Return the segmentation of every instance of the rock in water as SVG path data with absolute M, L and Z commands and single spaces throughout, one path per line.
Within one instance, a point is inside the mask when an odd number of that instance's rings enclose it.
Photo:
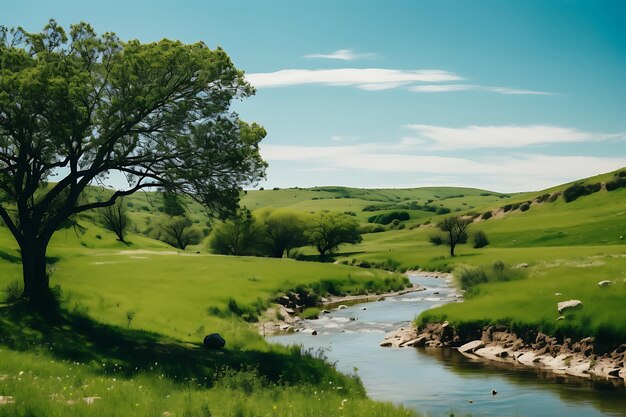
M 497 393 L 498 392 L 494 389 L 493 388 L 491 392 L 494 397 Z
M 206 336 L 203 341 L 203 345 L 205 348 L 215 350 L 220 349 L 224 347 L 226 343 L 225 339 L 219 334 L 217 333 L 213 333 Z

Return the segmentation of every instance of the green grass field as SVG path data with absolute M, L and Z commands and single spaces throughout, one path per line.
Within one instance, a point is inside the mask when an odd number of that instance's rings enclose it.
M 269 345 L 244 318 L 252 319 L 269 306 L 273 297 L 298 286 L 322 289 L 330 282 L 337 292 L 348 293 L 400 288 L 404 281 L 399 274 L 371 268 L 280 259 L 217 256 L 209 253 L 205 241 L 182 252 L 149 237 L 149 231 L 167 220 L 158 193 L 140 193 L 125 200 L 134 224 L 125 245 L 117 241 L 112 233 L 96 225 L 96 214 L 77 219 L 86 230 L 65 229 L 57 232 L 49 249 L 52 285 L 60 284 L 64 298 L 63 310 L 57 316 L 45 318 L 23 310 L 20 304 L 0 306 L 0 396 L 12 396 L 15 403 L 0 405 L 1 415 L 18 416 L 41 415 L 249 416 L 256 415 L 299 416 L 368 415 L 393 416 L 415 415 L 409 410 L 368 400 L 357 377 L 339 374 L 316 353 L 304 354 L 298 349 Z M 363 225 L 374 214 L 403 210 L 410 203 L 450 208 L 451 215 L 492 212 L 494 217 L 471 224 L 470 231 L 483 230 L 491 242 L 483 250 L 460 244 L 456 257 L 450 259 L 447 246 L 434 246 L 428 241 L 441 217 L 430 211 L 410 210 L 411 219 L 403 222 L 404 228 L 365 234 L 362 244 L 343 246 L 336 258 L 339 262 L 401 270 L 418 268 L 453 272 L 469 266 L 487 268 L 498 260 L 510 266 L 527 263 L 523 279 L 479 284 L 471 289 L 465 302 L 432 309 L 415 320 L 419 323 L 444 320 L 470 330 L 489 323 L 504 323 L 518 329 L 535 328 L 561 337 L 594 335 L 607 344 L 626 341 L 626 321 L 623 308 L 626 297 L 626 240 L 626 189 L 602 190 L 567 204 L 561 196 L 553 202 L 533 202 L 528 211 L 513 210 L 503 213 L 502 206 L 530 201 L 547 193 L 562 193 L 568 183 L 542 192 L 506 195 L 476 189 L 444 188 L 369 190 L 335 187 L 250 191 L 242 200 L 248 208 L 285 207 L 306 212 L 334 211 L 353 212 Z M 21 278 L 21 262 L 15 243 L 6 229 L 0 227 L 0 289 Z M 220 332 L 228 342 L 224 352 L 209 352 L 199 346 L 204 334 Z M 581 299 L 584 308 L 565 314 L 565 320 L 557 321 L 556 302 L 572 298 Z M 196 228 L 210 229 L 207 215 L 193 202 L 186 207 Z M 609 181 L 612 172 L 585 182 Z M 298 249 L 301 255 L 315 255 L 311 246 Z M 601 289 L 596 282 L 609 279 L 613 285 Z M 101 397 L 89 405 L 81 398 Z M 93 188 L 90 193 L 108 193 Z

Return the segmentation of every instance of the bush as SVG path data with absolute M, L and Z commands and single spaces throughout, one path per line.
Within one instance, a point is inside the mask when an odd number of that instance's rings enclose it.
M 482 248 L 488 245 L 489 243 L 488 239 L 486 235 L 483 231 L 476 231 L 473 235 L 473 247 L 476 248 Z
M 619 188 L 626 187 L 626 171 L 621 171 L 617 173 L 616 173 L 613 179 L 613 180 L 610 181 L 606 183 L 606 187 L 607 191 L 611 191 L 615 190 Z
M 429 240 L 433 245 L 438 246 L 443 244 L 443 239 L 441 235 L 437 234 L 434 234 L 429 236 Z
M 601 189 L 601 183 L 590 184 L 584 185 L 580 183 L 577 183 L 567 188 L 563 193 L 563 196 L 566 203 L 574 201 L 578 198 L 582 196 L 591 194 L 596 192 Z
M 441 215 L 450 213 L 452 211 L 449 208 L 445 207 L 440 207 L 436 209 L 436 214 Z
M 318 319 L 320 314 L 320 309 L 315 307 L 309 307 L 302 311 L 299 315 L 302 319 L 307 319 L 311 320 L 314 319 Z
M 488 278 L 485 272 L 482 268 L 471 266 L 463 266 L 454 271 L 454 276 L 457 278 L 462 289 L 466 290 L 478 284 L 483 283 L 488 281 Z
M 484 213 L 483 213 L 481 217 L 484 220 L 490 219 L 493 215 L 491 211 L 489 211 Z
M 527 202 L 525 202 L 521 204 L 519 208 L 521 212 L 524 212 L 530 209 L 530 204 Z
M 557 200 L 561 193 L 560 192 L 556 192 L 549 196 L 548 202 L 553 202 Z
M 402 221 L 409 220 L 410 216 L 408 212 L 402 211 L 395 211 L 389 213 L 372 216 L 368 218 L 368 223 L 374 223 L 386 225 L 391 223 L 395 220 Z
M 24 289 L 22 282 L 18 280 L 14 280 L 7 285 L 4 290 L 4 302 L 11 303 L 17 301 L 21 298 Z

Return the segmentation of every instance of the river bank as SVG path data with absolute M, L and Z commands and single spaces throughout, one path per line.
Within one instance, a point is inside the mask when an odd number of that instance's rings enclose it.
M 537 331 L 533 340 L 528 341 L 528 334 L 524 340 L 505 326 L 487 326 L 483 328 L 480 337 L 472 340 L 466 336 L 460 335 L 458 331 L 446 322 L 429 324 L 421 329 L 413 328 L 401 328 L 386 335 L 380 345 L 382 347 L 402 347 L 455 348 L 464 355 L 475 360 L 493 361 L 518 366 L 537 367 L 557 374 L 589 379 L 604 379 L 618 386 L 626 386 L 626 344 L 621 345 L 610 353 L 596 354 L 594 339 L 590 337 L 575 341 L 568 338 L 559 344 L 556 338 Z
M 302 318 L 298 315 L 299 311 L 286 305 L 280 303 L 276 303 L 263 314 L 261 320 L 256 326 L 260 334 L 264 336 L 268 336 L 283 333 L 306 331 L 307 329 Z M 381 301 L 388 297 L 394 297 L 425 290 L 425 288 L 415 283 L 410 286 L 401 290 L 375 294 L 349 295 L 339 296 L 331 295 L 321 298 L 320 315 L 328 314 L 330 309 L 342 309 L 347 306 L 362 303 Z

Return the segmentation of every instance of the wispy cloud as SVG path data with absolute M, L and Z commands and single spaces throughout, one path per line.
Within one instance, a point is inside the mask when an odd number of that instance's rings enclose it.
M 305 58 L 314 59 L 327 59 L 336 60 L 351 61 L 361 59 L 368 59 L 377 58 L 379 55 L 375 53 L 356 53 L 349 49 L 341 49 L 332 53 L 326 54 L 318 54 L 320 53 L 304 55 Z
M 553 93 L 549 92 L 501 87 L 486 86 L 467 84 L 440 84 L 436 85 L 419 85 L 408 87 L 409 91 L 421 93 L 437 93 L 446 92 L 469 91 L 481 91 L 512 95 L 556 95 Z
M 514 125 L 494 126 L 477 126 L 473 125 L 455 128 L 422 124 L 411 124 L 407 126 L 417 135 L 417 139 L 429 142 L 428 148 L 432 150 L 452 150 L 486 148 L 516 148 L 533 145 L 568 143 L 608 140 L 613 139 L 626 139 L 626 131 L 612 134 L 588 132 L 571 128 L 548 125 L 538 125 L 518 126 Z
M 517 191 L 539 190 L 560 183 L 605 172 L 626 166 L 626 157 L 559 156 L 539 154 L 517 154 L 475 158 L 413 154 L 405 151 L 401 152 L 399 147 L 407 145 L 399 143 L 396 147 L 385 144 L 376 144 L 353 146 L 326 146 L 322 147 L 306 146 L 262 145 L 261 154 L 269 161 L 295 162 L 301 170 L 316 169 L 322 171 L 347 171 L 367 173 L 391 173 L 415 176 L 416 183 L 422 183 L 425 178 L 446 178 L 446 185 L 454 184 L 476 186 L 480 184 L 488 188 L 510 192 Z
M 416 82 L 445 82 L 462 80 L 463 78 L 454 73 L 442 70 L 402 70 L 371 68 L 346 68 L 342 69 L 325 69 L 319 70 L 289 69 L 266 73 L 258 73 L 246 74 L 246 79 L 254 86 L 258 88 L 279 87 L 310 84 L 316 84 L 336 86 L 354 86 L 366 90 L 378 90 L 395 88 Z

